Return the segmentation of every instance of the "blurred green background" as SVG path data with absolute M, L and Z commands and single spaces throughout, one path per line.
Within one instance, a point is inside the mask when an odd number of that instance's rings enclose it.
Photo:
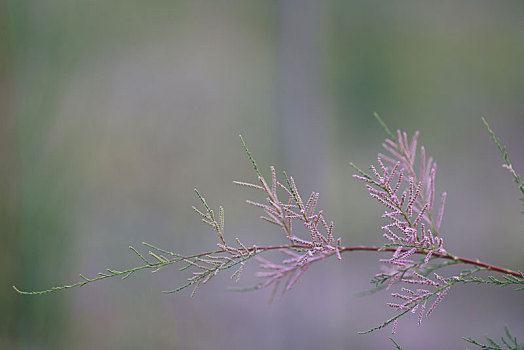
M 313 266 L 291 293 L 268 307 L 269 291 L 239 294 L 226 291 L 233 282 L 225 275 L 213 280 L 195 296 L 160 294 L 179 285 L 188 276 L 172 268 L 152 276 L 145 272 L 125 281 L 108 281 L 41 297 L 16 296 L 10 285 L 33 291 L 78 280 L 78 272 L 91 276 L 108 267 L 119 268 L 137 263 L 126 247 L 145 241 L 186 254 L 212 249 L 217 239 L 190 209 L 198 203 L 192 189 L 197 186 L 213 206 L 225 205 L 228 238 L 240 237 L 246 244 L 281 243 L 280 233 L 256 219 L 260 213 L 242 203 L 254 193 L 233 186 L 232 179 L 253 181 L 254 176 L 236 135 L 242 133 L 259 164 L 289 170 L 304 193 L 321 191 L 321 203 L 345 244 L 381 244 L 379 208 L 351 176 L 350 160 L 364 168 L 374 160 L 385 134 L 372 115 L 376 110 L 391 127 L 421 132 L 421 141 L 440 164 L 437 191 L 449 191 L 443 230 L 447 249 L 458 254 L 524 270 L 524 218 L 520 212 L 517 189 L 479 119 L 484 115 L 509 149 L 515 169 L 524 174 L 524 4 L 520 1 L 270 1 L 6 0 L 0 3 L 0 235 L 0 349 L 304 349 L 391 348 L 388 330 L 364 336 L 355 333 L 381 323 L 390 313 L 385 304 L 386 292 L 363 298 L 355 296 L 379 269 L 377 254 L 347 254 L 342 261 L 326 261 Z M 501 335 L 504 323 L 524 340 L 522 292 L 470 286 L 456 288 L 421 328 L 410 318 L 400 323 L 398 341 L 408 349 L 462 348 L 460 336 Z M 254 263 L 239 284 L 253 283 Z

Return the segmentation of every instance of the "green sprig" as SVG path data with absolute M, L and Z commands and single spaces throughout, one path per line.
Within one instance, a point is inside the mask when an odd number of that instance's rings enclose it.
M 352 162 L 349 162 L 350 166 L 354 168 L 357 173 L 361 176 L 368 179 L 369 180 L 373 180 L 373 178 L 368 174 L 362 170 L 356 165 Z
M 411 311 L 415 307 L 421 304 L 437 294 L 459 282 L 460 281 L 456 279 L 452 279 L 445 285 L 437 289 L 433 292 L 426 295 L 422 298 L 413 303 L 405 310 L 392 317 L 381 324 L 365 331 L 358 332 L 358 334 L 367 334 L 377 330 L 379 330 L 389 325 Z M 460 275 L 460 277 L 466 277 L 475 273 L 483 269 L 478 268 L 476 269 L 468 270 L 464 270 Z
M 488 276 L 486 280 L 479 277 L 474 276 L 469 279 L 467 279 L 460 277 L 456 280 L 465 284 L 471 283 L 478 284 L 489 284 L 496 285 L 500 287 L 504 287 L 512 285 L 516 285 L 520 286 L 516 288 L 517 291 L 524 290 L 524 274 L 522 278 L 521 278 L 508 274 L 503 275 L 501 281 L 493 276 Z
M 254 169 L 259 177 L 262 177 L 262 175 L 258 168 L 258 167 L 255 161 L 247 147 L 242 135 L 239 135 L 240 141 L 241 139 L 242 146 L 247 155 L 250 160 L 252 164 Z
M 498 149 L 502 155 L 506 164 L 505 166 L 511 173 L 514 179 L 514 182 L 518 185 L 520 190 L 522 194 L 520 201 L 522 202 L 522 206 L 524 206 L 524 185 L 521 180 L 520 175 L 516 173 L 516 172 L 513 168 L 506 150 L 506 146 L 502 146 L 499 139 L 496 136 L 493 130 L 492 130 L 484 117 L 481 118 L 487 130 L 490 135 L 491 140 L 495 143 Z M 524 214 L 524 209 L 520 212 Z
M 390 337 L 389 339 L 393 342 L 396 347 L 397 350 L 402 350 L 402 348 L 394 339 Z
M 478 346 L 482 349 L 491 350 L 524 350 L 524 344 L 519 344 L 516 337 L 512 335 L 508 327 L 506 325 L 504 328 L 507 339 L 502 336 L 501 341 L 504 346 L 500 345 L 491 338 L 487 336 L 485 337 L 489 344 L 483 344 L 471 338 L 462 338 L 467 342 L 474 345 Z
M 395 136 L 391 131 L 387 125 L 382 119 L 377 112 L 374 112 L 374 116 L 382 127 L 383 127 L 388 136 L 393 140 L 395 139 Z

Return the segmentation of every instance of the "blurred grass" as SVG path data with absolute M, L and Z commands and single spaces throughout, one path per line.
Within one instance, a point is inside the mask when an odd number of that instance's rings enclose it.
M 17 245 L 17 237 L 15 233 L 15 219 L 14 196 L 15 171 L 14 167 L 15 161 L 14 147 L 12 107 L 11 101 L 12 97 L 12 74 L 11 69 L 12 61 L 8 38 L 6 8 L 5 4 L 0 4 L 0 228 L 0 237 L 2 242 L 0 246 L 0 280 L 3 286 L 0 290 L 0 335 L 0 347 L 8 348 L 13 341 L 16 328 L 14 318 L 16 314 L 18 304 L 15 295 L 9 287 L 9 281 L 13 281 L 16 275 L 16 254 L 14 249 Z
M 3 18 L 5 38 L 2 53 L 9 58 L 7 72 L 8 78 L 9 111 L 3 116 L 8 122 L 3 130 L 7 135 L 3 155 L 8 165 L 2 174 L 7 177 L 7 195 L 1 199 L 8 201 L 3 211 L 5 240 L 2 248 L 9 252 L 1 257 L 7 258 L 10 273 L 3 281 L 5 286 L 16 284 L 28 289 L 38 288 L 52 280 L 61 280 L 67 275 L 71 252 L 71 222 L 74 211 L 74 201 L 71 188 L 74 182 L 71 169 L 67 166 L 71 148 L 61 147 L 51 138 L 56 122 L 56 107 L 63 88 L 63 81 L 71 66 L 67 43 L 70 33 L 63 30 L 64 24 L 70 19 L 67 15 L 67 6 L 56 6 L 56 11 L 46 13 L 34 3 L 22 1 L 12 1 L 4 5 Z M 68 331 L 67 297 L 52 296 L 48 298 L 20 298 L 6 288 L 2 288 L 0 299 L 11 311 L 1 313 L 1 344 L 13 349 L 53 349 L 60 348 Z

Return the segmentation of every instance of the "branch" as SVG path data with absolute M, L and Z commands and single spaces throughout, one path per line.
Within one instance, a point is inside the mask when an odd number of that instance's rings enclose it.
M 524 279 L 524 273 L 501 267 L 483 262 L 477 259 L 475 260 L 467 258 L 456 256 L 449 253 L 440 253 L 434 252 L 432 256 L 439 258 L 457 261 L 462 263 L 479 267 L 483 268 L 484 270 L 493 271 L 499 272 L 505 274 L 509 274 Z M 352 247 L 341 247 L 340 250 L 341 252 L 346 251 L 376 251 L 395 252 L 397 248 L 390 247 L 362 246 L 356 246 Z M 417 249 L 413 254 L 419 254 L 426 255 L 427 251 L 423 249 Z M 402 248 L 400 252 L 406 252 L 411 249 L 406 248 Z
M 206 252 L 190 255 L 181 255 L 158 248 L 150 244 L 143 242 L 143 245 L 157 250 L 165 254 L 171 255 L 174 258 L 168 259 L 150 252 L 151 256 L 155 257 L 156 262 L 150 262 L 134 248 L 129 248 L 138 255 L 141 260 L 146 262 L 146 264 L 120 271 L 121 270 L 106 269 L 107 273 L 99 273 L 97 277 L 91 278 L 80 275 L 83 280 L 73 284 L 54 287 L 46 290 L 36 291 L 23 291 L 13 285 L 13 289 L 20 294 L 27 295 L 39 295 L 83 286 L 90 283 L 119 276 L 123 279 L 125 279 L 135 272 L 143 270 L 153 270 L 155 272 L 166 266 L 181 262 L 192 263 L 191 259 L 206 257 L 227 252 L 227 250 L 222 249 L 210 252 Z M 519 279 L 514 279 L 512 283 L 524 284 L 524 275 L 520 272 L 505 268 L 500 267 L 476 260 L 460 257 L 447 253 L 445 254 L 433 253 L 433 257 L 451 260 L 470 265 L 476 266 L 488 271 L 493 271 L 514 276 Z M 297 249 L 303 251 L 309 251 L 311 247 L 304 245 L 298 245 L 281 245 L 258 247 L 245 247 L 249 252 L 258 254 L 267 251 L 287 249 Z M 381 252 L 395 252 L 398 248 L 388 247 L 366 246 L 348 246 L 339 248 L 340 252 L 364 251 Z M 219 268 L 221 270 L 232 267 L 247 260 L 245 257 L 244 259 L 232 261 L 231 263 Z M 185 285 L 167 293 L 177 292 L 196 283 L 205 277 L 203 277 L 191 283 L 191 281 Z M 427 251 L 418 248 L 413 254 L 427 255 Z M 481 280 L 476 279 L 471 281 L 477 283 L 491 283 Z M 402 253 L 409 250 L 406 248 L 402 248 Z M 326 256 L 336 255 L 336 251 L 331 254 Z M 256 254 L 251 254 L 249 258 L 254 256 Z

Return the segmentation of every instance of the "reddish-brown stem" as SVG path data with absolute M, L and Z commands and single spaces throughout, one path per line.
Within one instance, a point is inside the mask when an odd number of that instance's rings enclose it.
M 500 272 L 500 273 L 509 274 L 520 278 L 524 278 L 523 273 L 509 269 L 500 267 L 480 261 L 462 257 L 460 257 L 447 253 L 441 253 L 433 252 L 432 256 L 444 259 L 452 260 L 464 263 L 465 264 L 481 267 L 486 270 Z M 350 246 L 346 247 L 340 247 L 339 252 L 350 251 L 354 251 L 395 252 L 398 248 L 388 247 L 386 248 L 374 246 Z M 257 247 L 257 250 L 262 251 L 294 248 L 307 249 L 311 247 L 299 245 L 281 245 L 279 246 L 275 246 Z M 415 254 L 421 254 L 426 255 L 428 251 L 417 249 Z M 403 248 L 402 251 L 408 251 L 408 248 Z M 222 251 L 217 251 L 213 253 L 224 252 Z
M 523 274 L 520 272 L 500 267 L 483 262 L 482 262 L 477 259 L 475 260 L 467 258 L 455 256 L 451 254 L 447 253 L 441 253 L 433 252 L 432 255 L 433 256 L 445 259 L 457 261 L 461 262 L 465 264 L 473 265 L 481 267 L 487 270 L 501 272 L 501 273 L 510 274 L 517 277 L 524 278 Z M 356 247 L 344 247 L 340 248 L 340 251 L 380 251 L 395 252 L 397 248 L 383 248 L 371 246 L 358 246 Z M 424 251 L 419 249 L 414 253 L 418 254 L 422 254 L 426 255 L 428 251 Z M 410 250 L 406 248 L 401 251 L 407 251 Z
M 432 256 L 444 259 L 453 260 L 466 264 L 481 267 L 486 270 L 500 272 L 500 273 L 509 274 L 520 278 L 524 278 L 523 273 L 509 269 L 500 267 L 477 260 L 457 256 L 447 253 L 441 253 L 433 252 Z M 374 246 L 350 246 L 346 247 L 340 247 L 339 252 L 350 251 L 354 251 L 395 252 L 398 248 L 390 247 L 386 247 L 386 248 Z M 276 246 L 257 247 L 257 251 L 263 251 L 285 249 L 293 248 L 306 249 L 310 249 L 310 247 L 303 245 L 280 245 Z M 226 252 L 223 250 L 217 250 L 219 251 L 200 253 L 182 258 L 181 260 L 213 254 Z M 429 252 L 417 248 L 415 254 L 421 254 L 425 255 Z M 408 251 L 408 248 L 403 248 L 402 251 Z M 256 250 L 252 246 L 249 250 Z

